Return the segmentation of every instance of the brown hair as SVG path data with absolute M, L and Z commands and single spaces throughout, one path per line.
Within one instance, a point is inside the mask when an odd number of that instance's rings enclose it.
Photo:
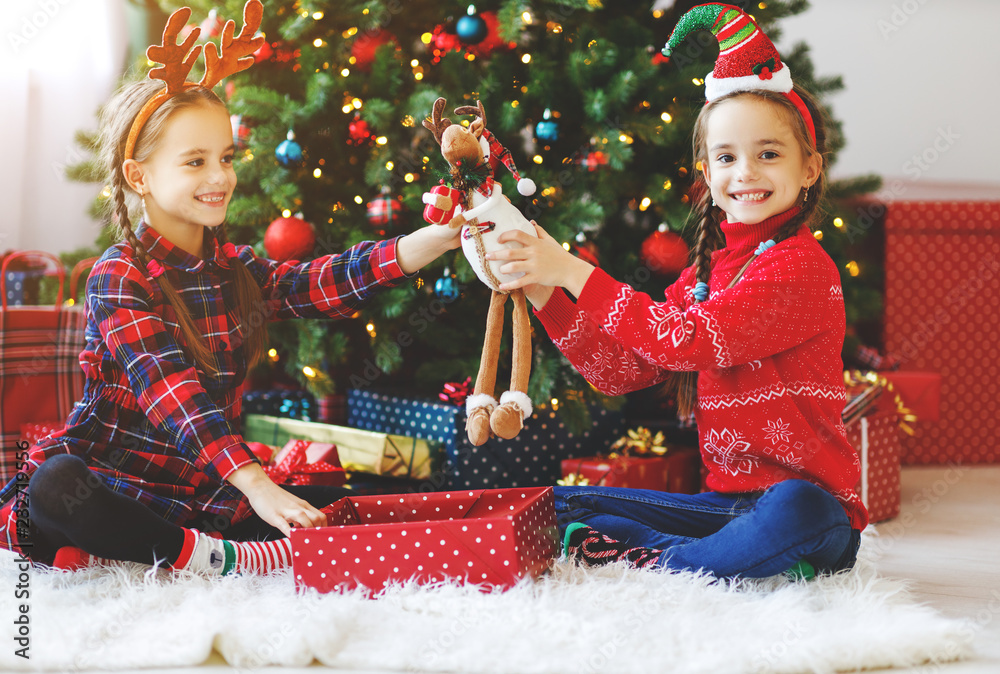
M 695 281 L 709 283 L 711 253 L 724 246 L 725 240 L 720 226 L 726 215 L 721 209 L 712 205 L 712 197 L 699 166 L 708 161 L 707 144 L 707 130 L 708 120 L 713 110 L 726 101 L 749 97 L 769 102 L 780 110 L 790 125 L 805 157 L 818 154 L 822 162 L 819 177 L 809 189 L 803 191 L 803 200 L 799 202 L 800 212 L 783 225 L 773 238 L 776 243 L 795 235 L 802 225 L 810 225 L 817 216 L 825 191 L 825 173 L 827 164 L 826 147 L 827 135 L 823 115 L 815 100 L 804 90 L 796 86 L 795 90 L 806 104 L 814 123 L 816 135 L 816 145 L 814 149 L 804 120 L 792 102 L 782 94 L 760 90 L 735 92 L 715 99 L 705 105 L 697 117 L 693 139 L 693 155 L 700 192 L 692 212 L 697 229 L 696 242 L 692 252 L 692 263 L 695 268 Z M 681 372 L 673 375 L 668 382 L 668 388 L 676 388 L 679 414 L 684 419 L 693 412 L 697 403 L 697 372 Z
M 127 183 L 123 170 L 126 141 L 133 121 L 145 103 L 163 88 L 163 82 L 143 79 L 122 88 L 101 111 L 101 160 L 109 177 L 111 196 L 109 209 L 118 234 L 133 249 L 137 263 L 147 273 L 150 256 L 133 231 L 130 209 L 139 211 L 140 197 Z M 261 291 L 247 268 L 236 256 L 229 261 L 243 336 L 243 347 L 249 369 L 264 357 L 266 328 L 263 320 L 254 320 L 254 311 L 261 313 L 263 306 Z M 146 122 L 136 141 L 134 159 L 139 162 L 146 160 L 156 149 L 171 117 L 176 111 L 201 105 L 226 106 L 211 90 L 203 87 L 193 87 L 171 96 Z M 165 298 L 174 310 L 188 348 L 197 365 L 207 373 L 218 373 L 215 359 L 193 321 L 190 312 L 165 274 L 161 274 L 156 279 Z M 221 245 L 228 241 L 224 225 L 216 229 L 215 237 Z

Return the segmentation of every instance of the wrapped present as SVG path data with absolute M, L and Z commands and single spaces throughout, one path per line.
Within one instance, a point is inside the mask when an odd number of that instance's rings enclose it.
M 431 188 L 428 193 L 424 194 L 422 200 L 425 205 L 423 215 L 425 221 L 431 224 L 447 224 L 453 219 L 457 208 L 462 202 L 462 193 L 458 190 L 445 185 L 442 183 Z
M 894 388 L 905 405 L 912 413 L 918 422 L 936 422 L 940 420 L 941 397 L 941 374 L 936 372 L 916 371 L 879 372 Z
M 559 548 L 552 489 L 534 488 L 456 491 L 418 494 L 346 497 L 325 508 L 329 526 L 309 529 L 292 529 L 293 575 L 298 587 L 311 587 L 323 592 L 362 587 L 375 593 L 390 584 L 411 579 L 424 584 L 456 579 L 487 589 L 511 587 L 525 577 L 534 577 L 545 571 Z
M 257 459 L 265 466 L 271 463 L 278 451 L 278 448 L 258 442 L 247 442 L 246 444 Z
M 8 306 L 37 305 L 39 301 L 41 282 L 46 273 L 44 269 L 34 269 L 22 268 L 20 269 L 8 269 L 5 274 L 5 293 Z
M 892 518 L 899 514 L 900 506 L 900 429 L 896 411 L 876 411 L 868 416 L 863 416 L 847 426 L 847 438 L 858 452 L 861 464 L 861 477 L 856 489 L 869 512 L 870 521 L 876 522 Z
M 345 468 L 382 475 L 420 479 L 430 478 L 433 469 L 432 462 L 440 453 L 438 444 L 417 438 L 340 426 L 260 415 L 245 415 L 243 433 L 246 440 L 275 445 L 282 445 L 292 439 L 310 440 L 314 442 L 336 444 L 341 463 Z
M 340 464 L 337 447 L 328 443 L 317 443 L 306 440 L 290 440 L 277 454 L 271 464 L 263 466 L 265 471 L 275 484 L 341 486 L 346 483 L 346 471 Z
M 592 427 L 580 434 L 571 434 L 552 408 L 537 407 L 517 437 L 511 440 L 493 438 L 477 448 L 468 442 L 465 427 L 466 412 L 464 406 L 421 400 L 403 396 L 357 389 L 348 392 L 349 425 L 383 432 L 398 433 L 442 442 L 444 453 L 442 470 L 433 483 L 436 488 L 502 488 L 553 485 L 562 476 L 561 461 L 566 458 L 604 452 L 622 432 L 622 414 L 595 405 L 591 407 Z
M 997 382 L 1000 378 L 1000 251 L 1000 201 L 896 201 L 889 204 L 885 224 L 885 313 L 884 338 L 886 350 L 899 358 L 903 370 L 941 373 L 941 392 L 937 420 L 918 418 L 913 435 L 901 438 L 904 464 L 984 464 L 1000 462 L 1000 398 L 997 394 Z M 912 401 L 902 394 L 908 405 Z
M 32 423 L 20 424 L 20 439 L 33 445 L 40 439 L 62 430 L 65 426 L 64 422 L 53 421 L 48 422 Z
M 872 411 L 876 403 L 882 395 L 884 388 L 883 384 L 884 380 L 875 373 L 853 370 L 849 370 L 844 373 L 847 400 L 842 414 L 842 418 L 845 424 L 849 424 Z
M 643 426 L 629 432 L 611 446 L 612 451 L 609 455 L 566 459 L 561 464 L 563 479 L 558 482 L 564 485 L 588 485 L 658 490 L 679 493 L 697 493 L 700 488 L 700 458 L 696 448 L 668 446 L 662 432 L 653 433 Z
M 346 395 L 342 394 L 331 394 L 317 398 L 317 417 L 315 420 L 320 422 L 343 426 L 347 424 L 347 416 Z
M 244 415 L 255 414 L 311 421 L 317 420 L 319 411 L 314 396 L 306 391 L 282 389 L 270 389 L 268 390 L 248 391 L 243 394 L 243 406 L 242 411 Z

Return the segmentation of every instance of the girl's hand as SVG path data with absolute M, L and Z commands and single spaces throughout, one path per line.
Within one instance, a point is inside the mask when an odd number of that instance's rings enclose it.
M 327 516 L 312 505 L 288 492 L 272 481 L 257 463 L 245 465 L 230 474 L 228 480 L 246 495 L 255 513 L 263 520 L 278 529 L 287 537 L 294 525 L 307 528 L 327 525 Z
M 451 250 L 461 247 L 460 235 L 462 226 L 452 226 L 446 223 L 442 224 L 428 225 L 421 229 L 428 229 L 428 234 L 431 240 L 439 240 L 446 250 Z
M 396 249 L 397 261 L 404 273 L 412 274 L 436 259 L 447 251 L 460 247 L 461 243 L 459 236 L 462 228 L 446 225 L 428 225 L 399 239 Z
M 524 272 L 524 276 L 500 286 L 504 291 L 521 288 L 540 298 L 541 288 L 531 286 L 563 287 L 578 297 L 593 270 L 593 266 L 568 252 L 532 220 L 538 237 L 533 237 L 519 230 L 508 231 L 498 236 L 497 243 L 514 241 L 523 245 L 518 248 L 505 248 L 493 251 L 486 256 L 488 260 L 507 261 L 498 269 L 502 273 Z M 535 299 L 529 298 L 535 306 L 539 306 Z M 547 302 L 547 295 L 541 303 Z

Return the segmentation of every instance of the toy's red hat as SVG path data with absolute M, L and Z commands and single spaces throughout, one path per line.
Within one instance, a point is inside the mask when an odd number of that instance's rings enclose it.
M 496 170 L 501 163 L 509 170 L 517 182 L 517 191 L 524 196 L 532 196 L 536 190 L 536 184 L 529 178 L 522 178 L 515 165 L 512 155 L 487 129 L 482 129 L 481 142 L 485 140 L 489 152 L 483 151 L 495 174 Z

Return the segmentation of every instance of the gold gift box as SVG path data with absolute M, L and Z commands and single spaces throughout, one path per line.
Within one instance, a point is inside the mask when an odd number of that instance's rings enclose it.
M 428 479 L 432 472 L 432 458 L 439 453 L 440 443 L 397 435 L 285 418 L 251 414 L 244 417 L 244 437 L 247 442 L 259 442 L 274 446 L 283 446 L 289 439 L 299 439 L 336 444 L 341 464 L 349 470 L 359 470 L 375 474 L 416 479 Z

